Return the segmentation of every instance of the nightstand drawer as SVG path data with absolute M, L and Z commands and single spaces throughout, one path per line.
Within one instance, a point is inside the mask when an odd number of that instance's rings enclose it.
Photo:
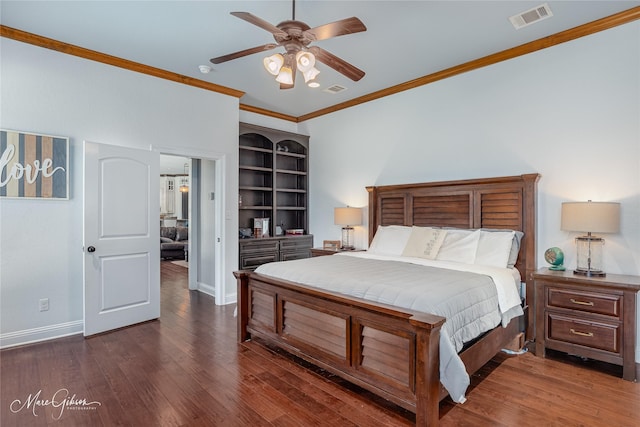
M 548 334 L 547 339 L 561 341 L 599 349 L 618 354 L 621 352 L 621 329 L 619 325 L 606 324 L 597 322 L 582 321 L 578 319 L 564 316 L 549 312 L 547 320 Z
M 548 288 L 547 303 L 548 307 L 554 307 L 565 308 L 610 316 L 620 319 L 622 303 L 622 295 L 587 292 L 564 289 Z

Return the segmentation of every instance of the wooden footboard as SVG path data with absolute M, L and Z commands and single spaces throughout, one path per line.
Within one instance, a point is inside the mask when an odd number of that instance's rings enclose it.
M 440 392 L 438 360 L 439 352 L 439 333 L 445 319 L 439 316 L 413 312 L 323 292 L 285 281 L 277 280 L 251 272 L 241 271 L 233 273 L 238 280 L 239 309 L 238 314 L 238 341 L 242 342 L 253 336 L 259 337 L 415 413 L 417 425 L 433 426 L 438 424 Z
M 233 272 L 237 279 L 239 300 L 238 309 L 238 341 L 242 342 L 256 336 L 370 391 L 416 414 L 416 426 L 436 426 L 439 419 L 439 401 L 448 395 L 439 380 L 439 331 L 445 321 L 443 317 L 401 309 L 320 291 L 309 287 L 247 271 Z M 507 328 L 497 327 L 459 354 L 471 375 L 486 363 L 522 330 L 521 319 L 514 319 Z

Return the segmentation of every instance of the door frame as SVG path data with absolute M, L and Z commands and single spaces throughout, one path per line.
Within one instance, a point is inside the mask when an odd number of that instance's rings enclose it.
M 171 155 L 194 159 L 213 161 L 215 165 L 215 197 L 214 202 L 215 218 L 214 231 L 215 229 L 214 267 L 214 297 L 216 305 L 223 305 L 227 303 L 225 299 L 224 278 L 226 273 L 223 252 L 223 243 L 225 239 L 224 215 L 225 209 L 225 184 L 226 154 L 212 151 L 188 147 L 164 147 L 151 145 L 151 150 L 157 152 L 161 155 Z M 201 288 L 198 279 L 199 267 L 198 263 L 200 255 L 199 246 L 200 221 L 199 200 L 201 190 L 199 176 L 192 178 L 190 185 L 189 207 L 190 211 L 189 221 L 190 225 L 189 248 L 189 289 L 211 294 Z M 190 267 L 195 260 L 195 268 Z

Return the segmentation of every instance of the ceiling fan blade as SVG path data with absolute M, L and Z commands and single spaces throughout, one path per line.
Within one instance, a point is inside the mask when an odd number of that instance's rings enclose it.
M 354 81 L 359 81 L 365 74 L 365 72 L 352 65 L 327 51 L 317 46 L 313 46 L 308 48 L 314 55 L 316 60 L 321 62 L 339 72 Z
M 272 43 L 263 45 L 248 49 L 225 55 L 210 59 L 213 64 L 218 64 L 235 59 L 256 53 L 267 51 L 273 49 L 279 45 Z
M 246 12 L 230 12 L 230 14 L 234 16 L 244 20 L 265 30 L 275 35 L 286 37 L 287 33 L 270 23 L 250 13 Z
M 305 31 L 305 33 L 312 34 L 315 40 L 323 40 L 339 36 L 361 32 L 367 30 L 366 26 L 356 17 L 351 17 L 338 21 L 315 27 Z

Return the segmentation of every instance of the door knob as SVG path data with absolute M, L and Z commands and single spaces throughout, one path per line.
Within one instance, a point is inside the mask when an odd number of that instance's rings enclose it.
M 95 252 L 96 248 L 93 246 L 89 246 L 87 249 L 88 252 L 91 253 Z

